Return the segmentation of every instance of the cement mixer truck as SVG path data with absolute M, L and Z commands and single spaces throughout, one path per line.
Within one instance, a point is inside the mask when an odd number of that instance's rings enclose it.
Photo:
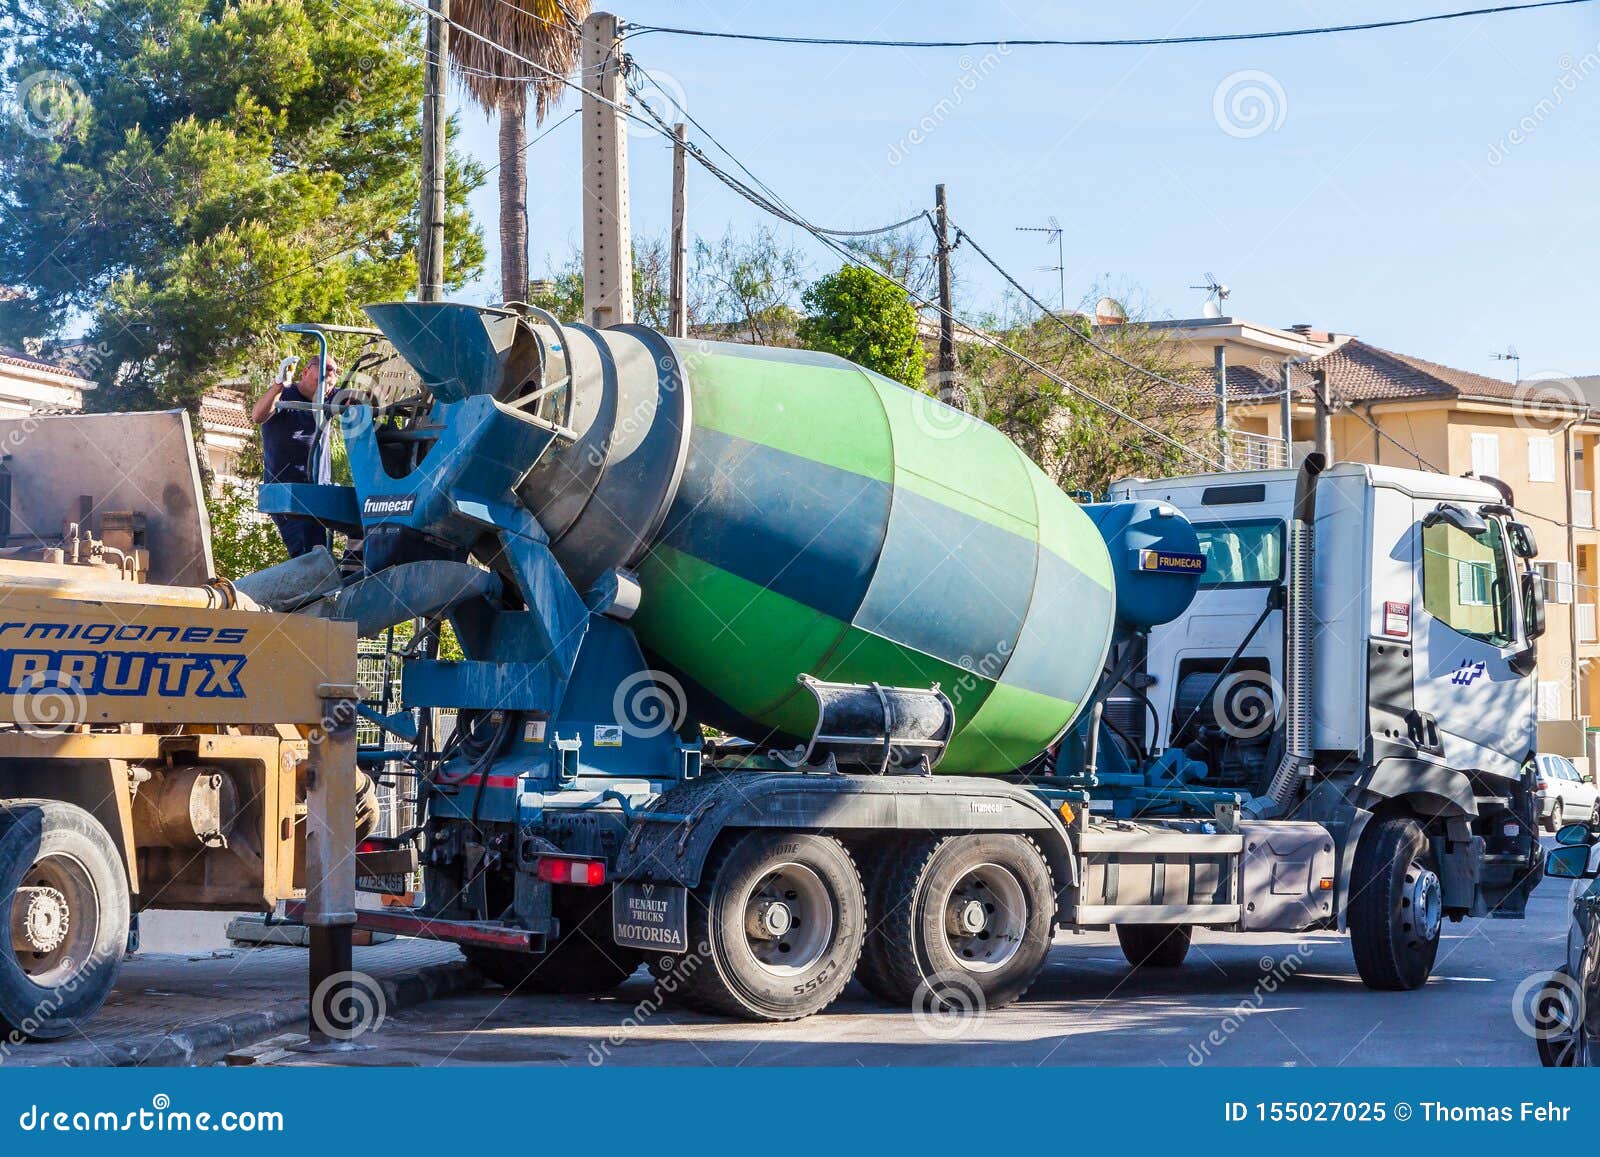
M 1105 503 L 1074 503 L 993 427 L 846 361 L 820 353 L 668 338 L 641 325 L 599 330 L 533 310 L 399 302 L 367 308 L 393 363 L 329 404 L 322 418 L 342 428 L 353 484 L 264 486 L 262 510 L 317 519 L 361 543 L 361 560 L 294 594 L 298 612 L 353 621 L 365 637 L 411 620 L 398 710 L 364 709 L 386 740 L 362 759 L 415 781 L 423 819 L 376 852 L 414 852 L 425 882 L 418 906 L 363 914 L 369 927 L 454 940 L 497 983 L 547 992 L 605 992 L 645 965 L 690 1006 L 745 1019 L 792 1020 L 824 1009 L 854 977 L 885 1002 L 1005 1005 L 1039 976 L 1057 928 L 1114 928 L 1132 966 L 1180 966 L 1193 931 L 1349 930 L 1360 975 L 1374 989 L 1415 989 L 1428 979 L 1444 919 L 1518 915 L 1539 871 L 1530 761 L 1534 749 L 1533 654 L 1544 620 L 1531 534 L 1496 483 L 1350 465 L 1122 484 Z M 437 657 L 447 634 L 463 657 Z

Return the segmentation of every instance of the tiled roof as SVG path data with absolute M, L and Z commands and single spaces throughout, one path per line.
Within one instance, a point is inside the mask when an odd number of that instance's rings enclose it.
M 80 378 L 76 372 L 64 366 L 56 364 L 14 349 L 0 347 L 0 364 L 7 364 L 58 375 L 73 379 Z
M 233 391 L 215 390 L 201 399 L 200 414 L 202 423 L 205 428 L 241 434 L 248 434 L 252 427 L 242 394 Z
M 1513 402 L 1526 399 L 1548 407 L 1556 390 L 1528 381 L 1519 386 L 1499 379 L 1449 367 L 1417 357 L 1389 351 L 1352 338 L 1329 353 L 1291 368 L 1295 400 L 1309 402 L 1314 370 L 1326 371 L 1335 400 L 1348 403 L 1467 398 Z M 1282 391 L 1282 371 L 1279 363 L 1264 363 L 1259 367 L 1247 364 L 1227 366 L 1228 401 L 1249 404 L 1278 399 Z M 1214 394 L 1214 375 L 1209 367 L 1194 367 L 1183 370 L 1180 380 Z M 1204 404 L 1200 398 L 1185 391 L 1189 403 Z

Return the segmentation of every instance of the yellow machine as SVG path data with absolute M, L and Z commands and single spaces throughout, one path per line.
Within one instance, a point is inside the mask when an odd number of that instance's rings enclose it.
M 352 624 L 267 612 L 226 582 L 210 580 L 209 536 L 186 416 L 182 413 L 34 418 L 20 442 L 0 426 L 3 537 L 0 541 L 0 911 L 9 912 L 9 935 L 0 939 L 0 1032 L 37 1040 L 62 1036 L 103 1004 L 129 943 L 131 919 L 144 909 L 271 909 L 281 900 L 308 898 L 306 923 L 336 929 L 354 922 L 354 817 L 358 806 L 354 757 L 356 637 Z M 103 453 L 110 447 L 167 447 L 132 467 Z M 348 935 L 316 954 L 333 969 L 348 956 Z M 71 455 L 87 436 L 116 432 L 116 439 L 90 438 L 98 453 Z M 67 519 L 51 519 L 50 502 L 68 504 Z M 196 585 L 131 581 L 170 576 Z

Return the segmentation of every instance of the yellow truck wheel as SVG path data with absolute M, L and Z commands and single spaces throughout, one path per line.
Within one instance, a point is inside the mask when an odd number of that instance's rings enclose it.
M 104 827 L 80 807 L 54 800 L 10 800 L 0 804 L 0 909 L 9 912 L 7 933 L 0 941 L 0 1029 L 12 1040 L 53 1040 L 70 1034 L 74 1025 L 97 1012 L 109 994 L 128 942 L 131 906 L 126 874 L 120 855 Z

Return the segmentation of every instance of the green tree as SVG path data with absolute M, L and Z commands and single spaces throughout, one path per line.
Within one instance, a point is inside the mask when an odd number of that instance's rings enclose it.
M 917 313 L 901 288 L 876 271 L 849 264 L 807 287 L 802 300 L 809 314 L 800 321 L 796 335 L 806 348 L 834 353 L 919 390 L 923 386 L 926 353 L 918 334 Z
M 3 74 L 15 115 L 0 118 L 0 283 L 20 292 L 0 303 L 0 339 L 45 338 L 87 318 L 92 343 L 108 352 L 95 367 L 95 404 L 111 409 L 193 404 L 218 379 L 273 360 L 290 346 L 274 328 L 291 317 L 359 322 L 359 303 L 404 297 L 414 284 L 421 86 L 419 23 L 395 0 L 0 0 L 0 36 L 8 43 Z M 449 274 L 456 285 L 477 274 L 484 255 L 464 199 L 484 179 L 480 167 L 458 159 L 450 165 Z
M 287 554 L 275 525 L 256 512 L 256 497 L 254 487 L 227 480 L 222 483 L 220 493 L 208 493 L 206 503 L 211 523 L 213 563 L 218 577 L 235 579 L 287 560 Z

